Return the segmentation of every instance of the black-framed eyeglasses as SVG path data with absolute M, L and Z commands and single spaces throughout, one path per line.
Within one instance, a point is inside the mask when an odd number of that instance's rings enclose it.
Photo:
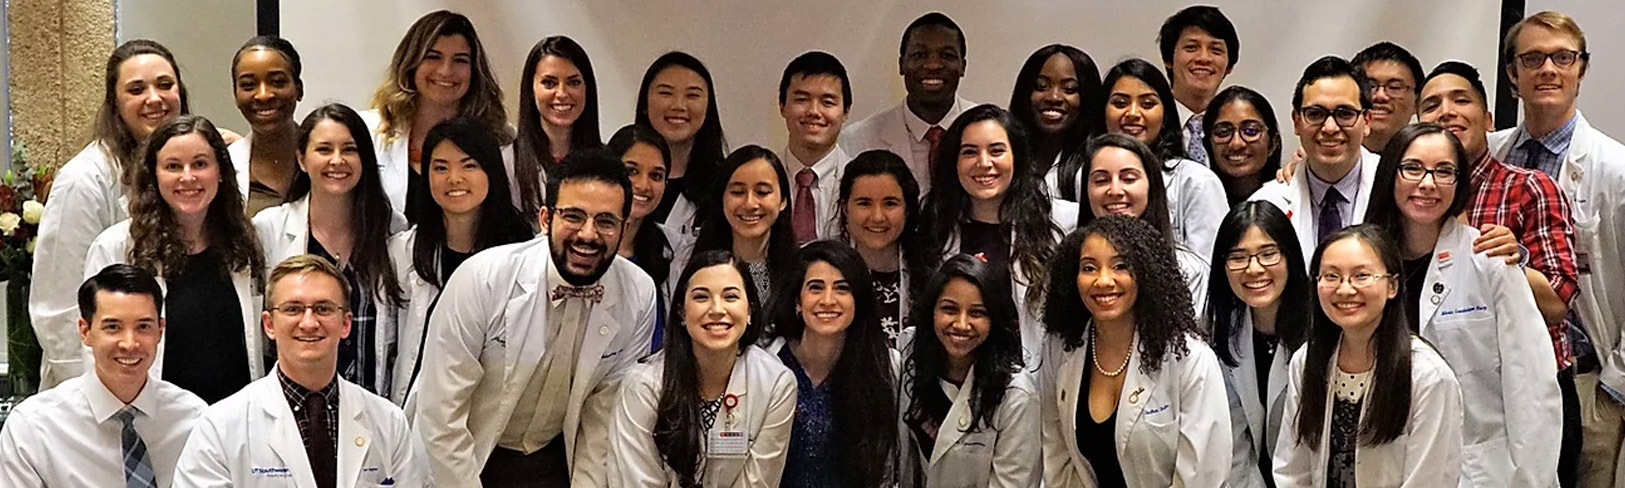
M 1393 96 L 1398 94 L 1411 92 L 1414 87 L 1398 79 L 1394 79 L 1384 83 L 1372 78 L 1367 78 L 1366 80 L 1369 88 L 1369 92 L 1374 95 L 1380 90 L 1386 90 L 1389 96 Z
M 1578 60 L 1584 60 L 1589 61 L 1589 53 L 1575 50 L 1560 50 L 1552 53 L 1534 52 L 1526 52 L 1516 56 L 1517 61 L 1524 69 L 1531 70 L 1539 69 L 1549 59 L 1558 67 L 1567 67 L 1572 65 Z
M 1240 252 L 1233 252 L 1226 256 L 1225 264 L 1228 271 L 1241 271 L 1247 269 L 1255 258 L 1261 267 L 1265 267 L 1277 265 L 1281 262 L 1283 254 L 1277 246 L 1268 246 L 1255 253 L 1248 254 Z
M 1344 128 L 1352 127 L 1366 110 L 1357 109 L 1345 106 L 1330 109 L 1317 105 L 1314 105 L 1298 109 L 1299 116 L 1311 126 L 1320 126 L 1329 118 L 1333 119 L 1338 126 Z
M 1429 169 L 1419 163 L 1410 162 L 1399 165 L 1399 175 L 1407 181 L 1419 182 L 1431 174 L 1436 184 L 1441 185 L 1452 185 L 1456 183 L 1459 171 L 1454 165 L 1444 164 L 1433 169 Z
M 555 212 L 569 230 L 578 230 L 584 227 L 590 220 L 597 233 L 605 235 L 614 235 L 622 229 L 624 221 L 618 217 L 606 213 L 590 216 L 584 211 L 578 208 L 568 207 L 559 209 Z
M 1215 144 L 1228 144 L 1238 132 L 1244 142 L 1258 142 L 1268 130 L 1264 123 L 1255 121 L 1244 121 L 1239 127 L 1229 122 L 1216 123 L 1209 131 Z
M 287 318 L 296 318 L 304 316 L 307 310 L 322 318 L 329 318 L 337 316 L 345 311 L 347 307 L 328 301 L 324 301 L 313 304 L 289 303 L 280 304 L 266 309 Z
M 1378 279 L 1391 278 L 1398 275 L 1392 274 L 1379 274 L 1367 272 L 1360 272 L 1353 275 L 1345 277 L 1336 273 L 1323 273 L 1316 276 L 1317 283 L 1320 287 L 1332 289 L 1339 288 L 1344 281 L 1348 282 L 1355 288 L 1364 288 L 1368 287 Z

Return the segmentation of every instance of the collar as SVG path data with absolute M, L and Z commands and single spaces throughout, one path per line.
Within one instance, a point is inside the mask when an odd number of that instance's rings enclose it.
M 324 402 L 331 406 L 336 404 L 339 390 L 338 386 L 339 382 L 336 372 L 334 377 L 325 388 L 314 392 L 287 377 L 278 366 L 277 375 L 282 392 L 291 406 L 302 405 L 305 399 L 312 394 L 318 394 L 324 397 Z
M 942 127 L 945 131 L 964 109 L 965 101 L 956 95 L 953 104 L 943 118 L 936 124 L 928 124 L 910 110 L 905 99 L 898 108 L 903 112 L 904 123 L 911 141 L 916 143 L 924 141 L 926 133 L 931 127 Z
M 92 368 L 81 377 L 80 388 L 88 403 L 93 417 L 98 424 L 105 422 L 126 407 L 125 403 L 119 400 L 106 386 Z M 128 406 L 132 406 L 143 415 L 149 416 L 156 412 L 159 406 L 155 394 L 149 394 L 154 384 L 158 379 L 148 376 L 147 383 Z
M 1562 155 L 1568 150 L 1581 114 L 1577 111 L 1564 125 L 1542 137 L 1536 138 L 1530 135 L 1525 124 L 1520 124 L 1512 148 L 1518 148 L 1527 140 L 1534 139 L 1552 155 Z
M 1469 180 L 1469 183 L 1477 186 L 1492 174 L 1492 166 L 1497 166 L 1503 164 L 1492 157 L 1492 151 L 1485 151 L 1484 155 L 1477 159 L 1474 164 L 1474 168 Z
M 788 163 L 792 162 L 795 164 L 786 164 L 787 168 L 796 168 L 788 171 L 792 185 L 794 185 L 795 176 L 801 169 L 810 167 L 815 173 L 814 187 L 821 187 L 820 183 L 831 177 L 835 176 L 839 167 L 849 159 L 838 143 L 819 160 L 810 165 L 796 157 L 787 145 L 783 150 L 781 159 Z
M 1306 178 L 1309 183 L 1312 199 L 1312 204 L 1318 206 L 1323 200 L 1328 188 L 1336 188 L 1346 202 L 1354 202 L 1361 185 L 1361 178 L 1366 151 L 1361 147 L 1359 158 L 1356 163 L 1344 177 L 1336 182 L 1326 182 L 1317 177 L 1307 166 L 1307 161 L 1304 169 Z

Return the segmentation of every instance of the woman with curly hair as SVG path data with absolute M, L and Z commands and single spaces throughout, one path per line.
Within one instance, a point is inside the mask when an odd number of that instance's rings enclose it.
M 265 373 L 259 315 L 263 299 L 265 260 L 244 210 L 236 172 L 226 145 L 211 122 L 199 116 L 181 115 L 156 127 L 136 169 L 129 219 L 108 228 L 92 244 L 85 263 L 84 276 L 94 276 L 108 265 L 128 263 L 154 274 L 165 289 L 163 308 L 167 327 L 150 373 L 194 393 L 211 404 L 234 393 Z
M 1023 488 L 1038 486 L 1042 472 L 1037 387 L 1022 358 L 1016 308 L 1006 279 L 988 264 L 970 256 L 958 255 L 946 261 L 923 288 L 923 299 L 915 303 L 903 353 L 905 362 L 900 400 L 903 435 L 899 480 L 903 487 L 940 487 L 957 486 Z
M 1100 132 L 1098 112 L 1101 80 L 1097 66 L 1088 54 L 1072 46 L 1052 43 L 1031 54 L 1018 73 L 1008 107 L 1013 116 L 1027 125 L 1033 138 L 1034 162 L 1044 168 L 1046 186 L 1052 197 L 1078 202 L 1081 196 L 1076 155 L 1083 149 L 1088 138 Z
M 1029 360 L 1037 360 L 1042 334 L 1036 317 L 1046 286 L 1046 265 L 1054 254 L 1054 246 L 1077 220 L 1078 204 L 1050 198 L 1045 190 L 1039 166 L 1034 161 L 1025 127 L 1007 111 L 989 103 L 972 108 L 960 115 L 943 135 L 931 171 L 935 185 L 925 197 L 923 209 L 926 249 L 937 257 L 928 262 L 940 262 L 944 257 L 962 253 L 982 257 L 996 269 L 1006 271 L 1012 282 L 1012 289 L 1021 319 L 1023 349 Z
M 1049 273 L 1051 290 L 1044 309 L 1047 336 L 1039 379 L 1045 486 L 1056 488 L 1111 486 L 1146 488 L 1174 486 L 1213 488 L 1221 487 L 1230 468 L 1230 428 L 1223 374 L 1190 305 L 1190 294 L 1178 277 L 1178 268 L 1167 239 L 1146 220 L 1108 215 L 1067 236 Z
M 609 453 L 609 486 L 621 488 L 778 487 L 784 470 L 798 398 L 795 376 L 770 353 L 755 345 L 765 323 L 751 318 L 760 298 L 743 263 L 724 250 L 698 253 L 680 275 L 662 350 L 629 369 L 621 383 L 618 408 L 614 408 Z
M 897 342 L 909 311 L 913 287 L 924 281 L 928 268 L 926 251 L 921 238 L 920 189 L 911 172 L 901 157 L 887 150 L 870 150 L 858 155 L 843 170 L 837 206 L 837 220 L 842 223 L 840 239 L 850 243 L 862 258 L 873 280 L 882 329 L 886 332 L 891 347 L 898 350 L 902 345 Z M 916 276 L 921 278 L 918 282 L 910 279 Z
M 1080 225 L 1085 225 L 1099 217 L 1110 215 L 1124 215 L 1144 219 L 1163 236 L 1172 236 L 1168 216 L 1170 211 L 1167 188 L 1162 184 L 1165 173 L 1155 170 L 1157 159 L 1150 148 L 1139 141 L 1121 134 L 1107 134 L 1092 138 L 1082 155 L 1083 165 L 1081 172 L 1085 178 L 1086 205 L 1080 213 Z M 1170 238 L 1180 275 L 1186 284 L 1195 314 L 1201 315 L 1205 309 L 1209 276 L 1207 257 Z

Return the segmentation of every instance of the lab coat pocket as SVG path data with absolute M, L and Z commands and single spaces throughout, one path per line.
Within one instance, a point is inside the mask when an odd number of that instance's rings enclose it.
M 1512 463 L 1508 449 L 1507 440 L 1505 436 L 1463 447 L 1463 466 L 1461 481 L 1461 486 L 1493 486 L 1511 479 Z
M 1464 424 L 1462 430 L 1465 443 L 1480 442 L 1473 436 L 1504 432 L 1503 423 L 1505 418 L 1501 377 L 1499 341 L 1495 319 L 1484 312 L 1473 312 L 1440 319 L 1436 325 L 1435 336 L 1438 340 L 1434 343 L 1457 378 L 1463 399 L 1471 399 L 1463 403 Z

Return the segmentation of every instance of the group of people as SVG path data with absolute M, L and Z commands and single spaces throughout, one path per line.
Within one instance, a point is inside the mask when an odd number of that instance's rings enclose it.
M 1020 487 L 1605 487 L 1625 483 L 1618 459 L 1624 438 L 1625 200 L 1625 147 L 1588 125 L 1575 104 L 1591 55 L 1573 18 L 1543 11 L 1512 26 L 1501 51 L 1525 116 L 1515 128 L 1496 132 L 1479 69 L 1451 60 L 1428 70 L 1392 42 L 1310 63 L 1295 86 L 1289 112 L 1301 151 L 1286 155 L 1274 108 L 1257 90 L 1222 83 L 1239 61 L 1240 37 L 1219 8 L 1192 5 L 1167 18 L 1156 38 L 1162 62 L 1129 57 L 1101 72 L 1087 52 L 1058 43 L 1034 51 L 1017 75 L 1008 105 L 975 104 L 958 96 L 968 36 L 943 13 L 921 15 L 903 31 L 897 62 L 908 96 L 896 106 L 848 125 L 853 89 L 838 58 L 813 50 L 787 63 L 777 97 L 789 138 L 781 150 L 725 144 L 711 72 L 692 54 L 667 52 L 642 77 L 633 123 L 601 139 L 596 82 L 586 49 L 563 35 L 540 40 L 525 59 L 515 126 L 473 24 L 456 12 L 430 12 L 408 28 L 367 111 L 328 103 L 295 122 L 303 66 L 291 43 L 269 35 L 250 39 L 231 61 L 237 104 L 253 130 L 239 137 L 191 114 L 176 59 L 155 41 L 129 40 L 110 55 L 95 141 L 61 168 L 41 222 L 30 314 L 45 351 L 42 392 L 20 404 L 0 433 L 0 486 L 199 486 Z

